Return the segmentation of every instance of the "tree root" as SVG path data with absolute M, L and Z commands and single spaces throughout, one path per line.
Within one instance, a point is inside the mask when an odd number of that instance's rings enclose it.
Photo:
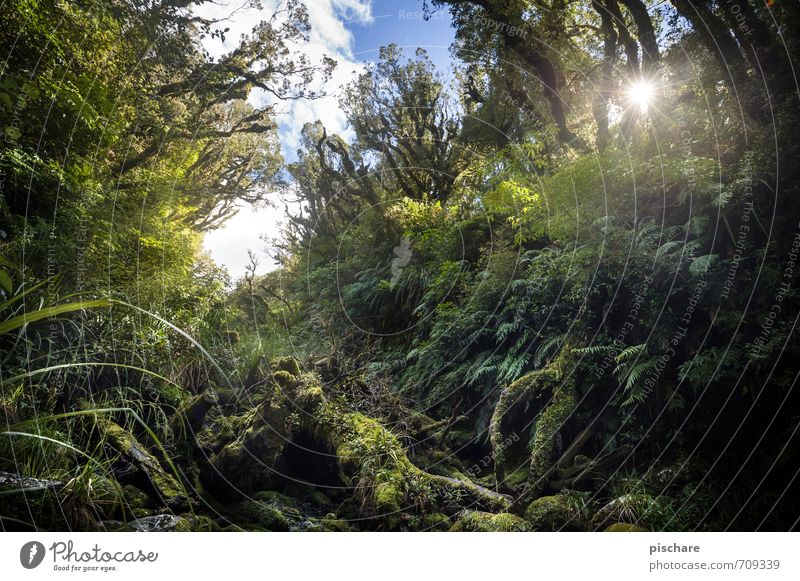
M 574 382 L 563 379 L 572 361 L 572 348 L 565 344 L 556 358 L 544 368 L 532 372 L 515 381 L 502 391 L 490 421 L 489 434 L 495 465 L 495 474 L 498 485 L 505 480 L 504 465 L 505 461 L 504 436 L 502 430 L 502 420 L 511 407 L 530 396 L 543 397 L 549 390 L 552 394 L 551 400 L 541 412 L 535 426 L 535 433 L 530 462 L 527 487 L 535 491 L 539 486 L 539 482 L 550 468 L 555 449 L 555 440 L 564 422 L 572 412 L 575 406 Z
M 214 489 L 221 476 L 241 492 L 248 494 L 275 484 L 285 450 L 295 435 L 304 432 L 335 453 L 338 477 L 346 486 L 351 486 L 364 511 L 375 516 L 404 512 L 439 512 L 454 514 L 466 507 L 492 511 L 504 511 L 510 504 L 509 498 L 469 481 L 431 474 L 412 464 L 397 437 L 373 419 L 348 409 L 341 403 L 327 399 L 316 375 L 289 371 L 290 365 L 278 362 L 274 375 L 277 383 L 271 396 L 257 408 L 237 419 L 237 436 L 211 458 L 212 472 L 206 471 L 206 479 Z

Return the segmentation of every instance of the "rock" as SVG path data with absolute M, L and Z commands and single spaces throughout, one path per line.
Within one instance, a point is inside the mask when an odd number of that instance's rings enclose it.
M 122 489 L 122 499 L 131 507 L 138 507 L 143 508 L 151 505 L 152 501 L 148 495 L 145 492 L 134 486 L 129 484 L 124 486 Z
M 163 514 L 161 515 L 149 516 L 131 521 L 127 523 L 127 528 L 135 532 L 172 532 L 179 531 L 186 532 L 191 530 L 190 523 L 182 517 L 170 514 Z
M 4 491 L 24 489 L 26 492 L 38 489 L 58 489 L 62 487 L 63 483 L 59 481 L 33 478 L 19 474 L 0 471 L 0 490 Z
M 329 477 L 355 489 L 360 508 L 371 517 L 409 510 L 453 513 L 466 506 L 497 512 L 508 510 L 510 498 L 465 480 L 427 473 L 411 463 L 397 436 L 374 419 L 348 409 L 339 402 L 326 397 L 318 380 L 312 374 L 292 375 L 291 371 L 299 373 L 299 366 L 294 358 L 275 361 L 276 384 L 266 390 L 265 399 L 258 407 L 230 421 L 236 436 L 215 454 L 201 473 L 202 483 L 215 494 L 232 498 L 251 495 L 256 491 L 278 488 L 286 469 L 287 445 L 297 440 L 313 442 L 332 460 Z
M 580 531 L 586 528 L 587 515 L 577 501 L 566 495 L 543 496 L 533 501 L 525 510 L 525 520 L 529 522 L 533 531 Z
M 344 520 L 338 519 L 334 513 L 329 513 L 319 521 L 320 528 L 324 531 L 333 532 L 348 532 L 352 530 L 348 522 Z
M 627 523 L 614 523 L 606 528 L 603 532 L 648 532 L 648 530 L 633 524 Z
M 318 490 L 314 490 L 308 497 L 309 501 L 314 505 L 319 507 L 323 507 L 330 506 L 332 503 L 331 499 L 325 494 Z
M 301 371 L 299 361 L 293 357 L 284 357 L 274 360 L 271 366 L 271 368 L 275 374 L 280 371 L 283 371 L 294 377 L 300 377 Z
M 165 506 L 175 509 L 187 506 L 188 500 L 184 490 L 173 476 L 165 471 L 155 457 L 137 440 L 135 436 L 114 422 L 104 419 L 98 419 L 96 425 L 102 441 L 111 451 L 109 455 L 116 458 L 113 467 L 116 476 L 121 483 L 130 483 L 147 492 L 153 498 L 162 502 Z
M 457 521 L 450 529 L 451 532 L 521 532 L 529 530 L 527 523 L 518 516 L 508 513 L 500 513 L 496 514 L 492 513 L 477 511 L 463 511 L 459 516 Z
M 419 517 L 414 517 L 410 522 L 410 529 L 414 531 L 425 532 L 442 531 L 446 531 L 450 529 L 452 525 L 450 518 L 446 514 L 440 513 L 432 513 Z
M 188 523 L 189 530 L 193 532 L 216 532 L 221 531 L 221 528 L 217 522 L 212 518 L 207 516 L 201 515 L 184 514 L 180 516 Z
M 191 398 L 179 407 L 176 415 L 171 422 L 173 431 L 179 439 L 193 441 L 195 436 L 200 430 L 210 409 L 218 404 L 218 397 L 211 389 Z
M 626 494 L 610 501 L 598 511 L 591 519 L 591 526 L 593 530 L 599 530 L 604 529 L 612 523 L 619 522 L 632 524 L 636 524 L 645 519 L 648 511 L 655 502 L 653 498 L 645 494 Z
M 201 474 L 202 481 L 212 492 L 221 497 L 236 497 L 272 487 L 277 483 L 276 466 L 283 454 L 284 448 L 292 436 L 291 429 L 286 429 L 290 415 L 291 408 L 283 394 L 275 393 L 272 397 L 237 420 L 238 426 L 234 428 L 237 433 L 234 439 L 212 456 L 210 464 L 204 465 Z
M 245 527 L 249 530 L 273 531 L 278 532 L 289 531 L 291 524 L 286 515 L 273 505 L 265 502 L 255 501 L 250 501 L 241 505 L 236 511 L 236 520 L 237 524 L 248 524 L 253 526 Z
M 5 517 L 0 520 L 0 531 L 55 530 L 63 530 L 70 525 L 65 520 L 61 504 L 60 492 L 64 485 L 61 481 L 33 478 L 20 474 L 0 471 L 0 516 Z
M 329 382 L 334 380 L 339 376 L 338 361 L 334 356 L 329 356 L 318 360 L 313 365 L 315 370 L 325 382 Z

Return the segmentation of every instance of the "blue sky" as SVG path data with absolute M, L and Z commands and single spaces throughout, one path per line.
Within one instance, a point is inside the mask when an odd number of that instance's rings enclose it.
M 311 102 L 295 101 L 281 105 L 282 111 L 278 118 L 281 145 L 285 159 L 294 160 L 301 129 L 305 123 L 322 119 L 329 132 L 349 137 L 346 120 L 337 102 L 341 88 L 363 70 L 365 63 L 377 60 L 379 47 L 394 43 L 404 47 L 410 55 L 419 47 L 425 48 L 438 70 L 445 74 L 451 66 L 449 48 L 454 38 L 448 11 L 440 9 L 427 21 L 422 18 L 423 0 L 306 0 L 311 28 L 309 43 L 293 47 L 315 60 L 327 55 L 335 59 L 338 64 L 332 79 L 323 87 L 328 97 Z M 269 245 L 261 239 L 278 237 L 284 211 L 281 203 L 277 208 L 260 208 L 244 207 L 220 229 L 205 235 L 204 248 L 218 264 L 225 266 L 234 279 L 242 276 L 248 263 L 247 249 L 255 251 L 261 258 L 259 272 L 266 272 L 276 266 L 267 256 Z M 247 0 L 218 0 L 198 7 L 195 12 L 208 17 L 231 19 L 225 24 L 230 28 L 226 44 L 210 38 L 205 41 L 205 48 L 214 56 L 233 49 L 240 34 L 249 32 L 255 22 L 275 6 L 278 0 L 262 0 L 263 10 L 245 7 Z M 254 91 L 251 100 L 255 105 L 266 102 L 266 96 Z M 275 192 L 276 202 L 281 193 Z
M 450 67 L 449 47 L 454 38 L 454 31 L 450 25 L 450 16 L 448 10 L 438 9 L 427 22 L 422 17 L 422 0 L 373 0 L 372 5 L 372 22 L 368 23 L 355 22 L 347 26 L 352 30 L 354 38 L 354 54 L 357 58 L 365 60 L 375 60 L 377 56 L 377 47 L 391 43 L 412 48 L 422 47 L 427 49 L 437 69 L 444 70 Z

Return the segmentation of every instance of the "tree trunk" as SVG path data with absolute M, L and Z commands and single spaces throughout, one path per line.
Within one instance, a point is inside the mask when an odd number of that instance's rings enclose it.
M 632 37 L 626 25 L 618 4 L 616 0 L 606 0 L 605 4 L 601 5 L 608 13 L 611 17 L 618 31 L 618 36 L 623 45 L 628 62 L 628 66 L 632 75 L 638 76 L 641 75 L 638 52 L 638 47 L 637 43 Z
M 637 28 L 637 36 L 642 49 L 642 72 L 644 76 L 651 75 L 660 60 L 660 56 L 654 28 L 646 7 L 642 0 L 621 0 L 631 13 Z
M 757 77 L 765 76 L 771 92 L 783 94 L 787 89 L 791 91 L 794 87 L 793 77 L 790 64 L 785 51 L 777 44 L 776 39 L 765 22 L 761 20 L 755 11 L 746 0 L 740 2 L 732 3 L 726 2 L 722 3 L 725 19 Z
M 608 112 L 608 102 L 613 88 L 613 67 L 616 60 L 617 36 L 613 26 L 613 20 L 610 14 L 598 0 L 593 0 L 592 7 L 599 15 L 601 19 L 601 29 L 603 33 L 604 48 L 603 61 L 601 68 L 601 77 L 598 94 L 593 102 L 593 114 L 597 125 L 596 146 L 600 151 L 607 146 L 610 140 Z
M 748 65 L 726 22 L 712 12 L 705 2 L 685 0 L 671 0 L 679 14 L 689 21 L 702 42 L 715 58 L 723 74 L 722 79 L 729 87 L 733 96 L 740 104 L 744 112 L 752 118 L 760 121 L 764 119 L 764 113 L 760 101 L 760 94 L 747 73 Z

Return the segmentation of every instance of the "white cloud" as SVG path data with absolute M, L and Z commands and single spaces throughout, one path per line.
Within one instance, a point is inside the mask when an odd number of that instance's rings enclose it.
M 218 264 L 225 266 L 233 279 L 241 277 L 249 263 L 248 250 L 252 250 L 259 259 L 258 273 L 270 271 L 278 266 L 267 256 L 268 245 L 261 237 L 268 239 L 278 237 L 283 216 L 283 209 L 270 207 L 260 208 L 246 207 L 226 222 L 223 227 L 206 234 L 204 240 L 204 248 Z
M 296 100 L 278 104 L 279 137 L 285 159 L 295 159 L 302 127 L 305 123 L 322 120 L 330 133 L 337 133 L 348 139 L 352 136 L 347 128 L 345 116 L 338 104 L 342 86 L 348 84 L 365 66 L 355 61 L 352 50 L 354 39 L 346 24 L 353 22 L 369 23 L 373 20 L 371 0 L 306 0 L 311 29 L 308 42 L 291 48 L 306 55 L 313 62 L 320 62 L 325 55 L 335 60 L 337 64 L 330 80 L 323 86 L 322 79 L 315 79 L 310 88 L 319 91 L 324 91 L 325 96 L 314 100 Z M 272 208 L 245 208 L 220 229 L 205 235 L 204 246 L 216 262 L 227 267 L 233 278 L 241 276 L 248 261 L 247 252 L 248 248 L 260 253 L 265 247 L 261 234 L 271 238 L 278 236 L 279 225 L 284 210 Z M 220 39 L 203 39 L 204 48 L 216 58 L 236 47 L 242 34 L 248 34 L 256 23 L 272 14 L 278 0 L 262 0 L 262 9 L 251 8 L 249 0 L 221 0 L 216 3 L 205 3 L 194 9 L 197 14 L 206 18 L 225 19 L 221 27 L 229 27 L 224 44 Z M 250 101 L 256 106 L 270 103 L 265 93 L 253 91 Z M 265 256 L 260 270 L 265 271 L 275 267 Z

